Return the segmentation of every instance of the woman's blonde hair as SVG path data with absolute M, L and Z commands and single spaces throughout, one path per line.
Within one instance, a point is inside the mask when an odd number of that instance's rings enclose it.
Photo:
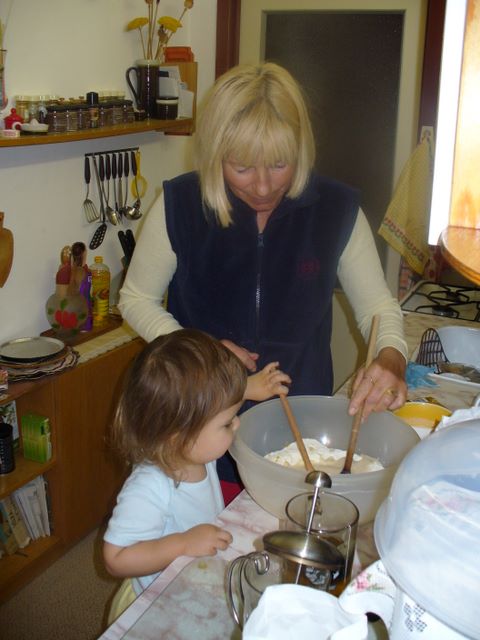
M 181 481 L 180 469 L 187 459 L 189 451 L 205 424 L 221 412 L 242 401 L 247 381 L 246 369 L 237 357 L 216 339 L 201 331 L 193 329 L 182 329 L 157 338 L 147 345 L 137 356 L 129 369 L 113 423 L 113 442 L 128 463 L 150 462 L 157 465 L 175 480 Z
M 274 166 L 280 163 L 294 166 L 295 170 L 287 197 L 294 198 L 299 196 L 306 184 L 315 159 L 315 144 L 309 116 L 300 86 L 288 71 L 273 62 L 257 65 L 242 65 L 233 68 L 217 79 L 207 96 L 203 108 L 200 112 L 195 138 L 195 155 L 204 204 L 215 212 L 218 221 L 224 228 L 231 223 L 231 207 L 227 194 L 223 174 L 223 162 L 228 159 L 247 167 L 261 162 L 266 166 Z

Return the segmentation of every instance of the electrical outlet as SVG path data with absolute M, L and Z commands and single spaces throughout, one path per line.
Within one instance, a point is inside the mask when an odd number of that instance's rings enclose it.
M 426 135 L 432 144 L 434 140 L 434 130 L 432 126 L 422 126 L 420 140 L 423 140 Z

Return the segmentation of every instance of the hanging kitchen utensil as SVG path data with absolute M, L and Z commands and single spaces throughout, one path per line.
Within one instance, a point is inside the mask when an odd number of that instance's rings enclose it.
M 122 190 L 123 168 L 123 156 L 121 152 L 118 155 L 118 204 L 117 211 L 121 219 L 123 215 L 123 194 Z
M 145 195 L 148 185 L 147 181 L 143 175 L 141 175 L 141 169 L 140 165 L 141 159 L 140 151 L 138 150 L 135 152 L 132 151 L 132 163 L 134 155 L 136 166 L 136 171 L 133 173 L 136 177 L 135 181 L 131 183 L 131 191 L 134 198 L 142 199 Z
M 345 459 L 344 466 L 341 472 L 343 474 L 351 474 L 351 467 L 358 437 L 359 430 L 363 414 L 364 402 L 358 409 L 353 419 L 350 437 Z M 372 361 L 375 348 L 379 321 L 379 316 L 373 316 L 369 340 L 365 365 L 365 370 L 368 368 Z
M 141 205 L 141 201 L 139 197 L 137 197 L 133 205 L 132 204 L 133 210 L 131 213 L 131 219 L 136 220 L 142 217 L 142 213 L 140 210 Z M 132 186 L 137 180 L 137 173 L 138 169 L 136 161 L 136 156 L 134 152 L 135 151 L 131 151 L 132 173 L 134 179 L 132 182 Z M 138 187 L 136 190 L 138 194 Z
M 116 225 L 120 222 L 116 212 L 110 205 L 110 193 L 111 171 L 111 163 L 109 154 L 106 154 L 105 161 L 105 168 L 107 184 L 107 194 L 105 198 L 105 191 L 103 191 L 106 202 L 106 214 L 108 219 L 111 224 Z M 102 183 L 102 191 L 103 189 L 103 181 Z M 103 157 L 101 155 L 101 160 Z
M 89 192 L 91 175 L 90 166 L 90 161 L 88 156 L 85 156 L 84 165 L 84 175 L 85 181 L 87 185 L 87 190 L 85 199 L 83 203 L 83 207 L 86 218 L 89 223 L 93 222 L 99 219 L 100 215 L 93 201 L 89 197 Z
M 101 182 L 99 172 L 95 155 L 93 155 L 93 160 L 100 200 L 101 223 L 95 232 L 90 242 L 89 247 L 92 251 L 96 249 L 102 244 L 106 233 L 107 227 L 105 220 L 105 210 Z M 103 176 L 104 174 L 103 156 L 100 156 L 100 169 Z
M 0 212 L 0 287 L 3 287 L 9 275 L 13 261 L 14 247 L 13 235 L 11 231 L 3 227 L 4 217 L 4 212 Z
M 127 269 L 130 261 L 130 252 L 128 242 L 126 238 L 125 232 L 123 230 L 119 230 L 117 234 L 124 254 L 124 260 L 122 260 L 124 263 L 124 267 Z
M 113 194 L 113 198 L 114 206 L 119 222 L 121 222 L 121 217 L 119 213 L 119 208 L 117 190 L 117 157 L 115 153 L 112 153 L 111 170 L 112 174 Z
M 130 169 L 129 152 L 125 150 L 124 154 L 123 165 L 124 171 L 124 175 L 126 179 L 125 184 L 125 194 L 124 203 L 122 209 L 122 213 L 127 219 L 132 220 L 136 218 L 132 217 L 136 214 L 134 207 L 130 206 L 127 202 L 129 189 L 129 173 Z

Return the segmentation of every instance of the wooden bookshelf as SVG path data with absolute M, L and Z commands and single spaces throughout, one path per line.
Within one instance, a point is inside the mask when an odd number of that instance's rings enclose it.
M 116 496 L 128 472 L 128 468 L 121 463 L 109 444 L 108 434 L 124 373 L 132 360 L 145 344 L 140 338 L 135 339 L 63 372 L 34 382 L 16 383 L 10 386 L 7 397 L 1 400 L 2 404 L 15 400 L 20 433 L 20 450 L 16 456 L 16 468 L 11 473 L 0 476 L 0 498 L 10 494 L 37 476 L 42 475 L 47 479 L 52 521 L 52 536 L 40 538 L 11 556 L 5 554 L 0 560 L 0 603 L 5 601 L 102 522 L 110 513 L 115 503 Z M 21 417 L 29 411 L 49 417 L 51 430 L 52 458 L 46 464 L 25 460 L 21 454 Z

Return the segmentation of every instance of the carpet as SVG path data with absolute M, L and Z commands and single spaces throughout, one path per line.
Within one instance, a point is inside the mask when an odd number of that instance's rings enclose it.
M 0 638 L 7 640 L 95 640 L 106 628 L 106 620 L 109 603 L 121 580 L 109 576 L 104 567 L 101 554 L 103 529 L 96 529 L 39 576 L 4 604 L 0 606 Z

